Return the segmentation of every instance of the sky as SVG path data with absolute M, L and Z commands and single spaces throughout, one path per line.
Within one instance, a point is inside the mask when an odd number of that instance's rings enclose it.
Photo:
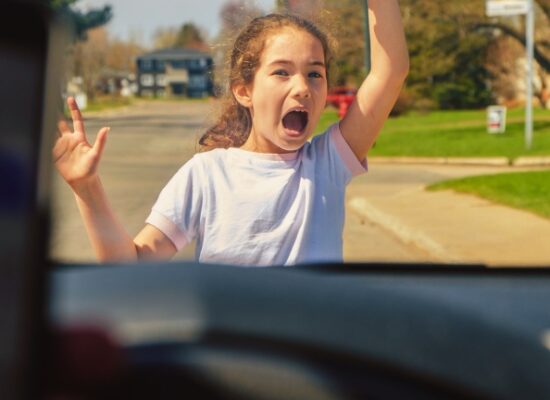
M 125 40 L 134 37 L 147 46 L 151 44 L 153 33 L 160 27 L 180 27 L 183 23 L 191 21 L 207 32 L 211 38 L 217 34 L 220 25 L 219 16 L 220 7 L 228 0 L 92 0 L 81 0 L 77 3 L 80 8 L 97 8 L 108 4 L 112 6 L 113 12 L 113 18 L 107 26 L 108 31 L 115 37 Z M 265 11 L 272 11 L 275 0 L 255 0 L 254 3 L 261 9 Z

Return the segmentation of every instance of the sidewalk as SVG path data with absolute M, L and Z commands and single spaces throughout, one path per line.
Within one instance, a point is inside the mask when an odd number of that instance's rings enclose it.
M 482 167 L 479 171 L 472 167 L 444 166 L 386 165 L 372 162 L 369 174 L 359 178 L 350 185 L 347 196 L 347 210 L 367 219 L 404 242 L 428 253 L 431 259 L 448 263 L 481 263 L 491 265 L 526 266 L 550 266 L 550 221 L 530 213 L 495 204 L 483 199 L 450 191 L 428 192 L 423 188 L 433 181 L 461 176 L 487 173 Z M 509 170 L 518 168 L 492 167 L 497 170 Z M 411 180 L 401 178 L 409 173 Z M 399 175 L 401 181 L 391 180 Z M 389 179 L 384 179 L 384 173 Z
M 521 157 L 511 160 L 506 157 L 388 157 L 378 156 L 370 158 L 370 162 L 375 163 L 408 164 L 423 164 L 446 165 L 469 165 L 492 166 L 536 167 L 543 167 L 550 166 L 550 156 L 535 156 Z

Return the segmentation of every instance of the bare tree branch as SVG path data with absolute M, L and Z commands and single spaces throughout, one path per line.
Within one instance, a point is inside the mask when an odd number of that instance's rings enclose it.
M 535 0 L 535 1 L 539 6 L 548 19 L 549 21 L 550 19 L 550 0 Z
M 487 29 L 498 29 L 504 34 L 513 38 L 525 47 L 526 45 L 526 40 L 525 35 L 515 30 L 508 25 L 496 22 L 480 22 L 480 23 L 471 24 L 471 28 L 476 31 Z M 534 50 L 534 58 L 538 63 L 545 71 L 550 73 L 550 59 L 541 52 L 538 48 L 539 43 L 536 43 Z

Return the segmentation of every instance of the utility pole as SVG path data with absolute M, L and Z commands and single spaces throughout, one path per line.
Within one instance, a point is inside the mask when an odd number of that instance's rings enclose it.
M 368 0 L 363 0 L 364 14 L 364 31 L 365 53 L 365 68 L 367 76 L 370 72 L 371 68 L 371 53 L 370 30 L 369 18 L 368 7 Z
M 534 71 L 533 67 L 534 49 L 534 5 L 533 0 L 528 0 L 528 10 L 526 16 L 526 53 L 527 70 L 526 93 L 526 110 L 525 133 L 525 145 L 528 150 L 532 148 L 533 126 L 532 106 L 533 88 L 533 77 Z

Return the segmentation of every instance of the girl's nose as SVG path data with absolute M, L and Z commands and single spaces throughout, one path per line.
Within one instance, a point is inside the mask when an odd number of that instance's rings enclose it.
M 293 96 L 296 98 L 309 98 L 311 95 L 310 88 L 307 81 L 304 77 L 298 76 L 297 76 L 294 84 L 293 91 Z

